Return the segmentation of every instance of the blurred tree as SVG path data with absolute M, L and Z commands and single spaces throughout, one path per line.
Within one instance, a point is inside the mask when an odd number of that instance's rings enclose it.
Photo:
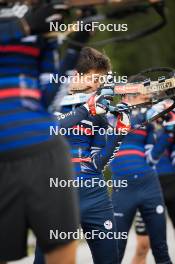
M 111 58 L 113 66 L 113 70 L 123 75 L 129 75 L 134 74 L 145 68 L 156 66 L 156 67 L 161 66 L 175 67 L 175 39 L 174 35 L 175 29 L 175 18 L 174 14 L 175 6 L 175 0 L 166 0 L 166 11 L 168 23 L 164 28 L 157 32 L 151 35 L 134 41 L 122 43 L 114 43 L 100 48 L 100 50 L 104 50 L 109 57 Z M 135 16 L 134 16 L 129 19 L 125 20 L 119 20 L 114 23 L 128 23 L 128 27 L 129 31 L 134 28 L 140 27 L 146 23 L 147 24 L 148 17 L 151 18 L 151 23 L 155 23 L 155 19 L 159 19 L 156 15 L 151 13 L 151 15 L 137 15 L 137 20 Z M 101 39 L 103 33 L 104 37 L 104 33 L 98 32 L 96 39 Z M 109 33 L 105 32 L 105 37 L 112 37 L 115 33 Z

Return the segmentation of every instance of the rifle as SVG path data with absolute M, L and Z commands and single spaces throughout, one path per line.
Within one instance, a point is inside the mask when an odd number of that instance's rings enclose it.
M 153 68 L 150 68 L 146 69 L 135 75 L 136 76 L 159 72 L 164 72 L 168 73 L 168 76 L 160 76 L 155 80 L 152 81 L 151 78 L 147 78 L 142 82 L 135 83 L 128 82 L 124 84 L 114 82 L 114 76 L 112 76 L 111 72 L 109 72 L 105 79 L 105 83 L 101 85 L 101 86 L 98 90 L 99 95 L 103 94 L 104 93 L 108 91 L 106 90 L 111 90 L 112 92 L 112 96 L 120 96 L 128 94 L 132 94 L 152 95 L 152 98 L 151 98 L 153 102 L 162 99 L 170 98 L 174 96 L 175 96 L 175 70 L 171 68 L 163 67 L 158 67 Z M 83 95 L 83 90 L 79 89 L 78 90 L 74 89 L 72 90 L 77 91 L 75 92 L 80 91 Z M 73 76 L 73 75 L 72 71 L 69 71 L 68 75 Z
M 157 80 L 159 81 L 152 81 L 149 79 L 145 80 L 145 82 L 143 83 L 136 83 L 138 84 L 129 83 L 125 85 L 116 85 L 114 88 L 115 95 L 116 94 L 141 94 L 145 95 L 154 94 L 158 94 L 161 92 L 166 92 L 170 90 L 175 88 L 175 77 L 170 78 L 166 79 L 165 77 L 161 77 Z
M 140 72 L 136 75 L 142 75 L 147 73 L 164 72 L 168 73 L 168 76 L 159 77 L 157 81 L 152 81 L 148 79 L 143 82 L 137 83 L 129 83 L 122 85 L 116 84 L 110 85 L 106 85 L 98 89 L 97 94 L 102 95 L 113 98 L 114 97 L 119 97 L 130 94 L 135 95 L 137 94 L 150 95 L 150 99 L 145 102 L 133 105 L 127 106 L 126 105 L 126 109 L 120 107 L 119 105 L 115 106 L 112 105 L 110 101 L 104 100 L 104 104 L 109 108 L 109 112 L 117 116 L 119 112 L 120 113 L 134 110 L 135 109 L 146 108 L 151 106 L 163 100 L 167 99 L 171 99 L 171 103 L 165 110 L 149 119 L 141 124 L 137 124 L 137 129 L 140 127 L 145 126 L 157 119 L 164 116 L 175 108 L 175 70 L 171 68 L 158 67 L 160 68 L 150 68 Z M 64 106 L 82 104 L 88 101 L 92 94 L 87 94 L 80 92 L 82 93 L 76 93 L 72 95 L 68 95 L 64 97 L 64 98 L 60 103 L 61 106 Z M 58 105 L 56 101 L 52 108 L 57 110 Z M 135 128 L 130 131 L 131 132 L 135 130 Z M 123 98 L 120 98 L 121 103 Z M 110 124 L 108 125 L 113 128 Z
M 171 99 L 174 103 L 175 97 L 175 70 L 171 68 L 158 67 L 160 68 L 150 68 L 140 72 L 140 73 L 136 75 L 142 75 L 148 73 L 164 72 L 168 73 L 168 76 L 158 77 L 158 81 L 151 81 L 151 79 L 146 79 L 144 82 L 134 83 L 118 84 L 112 83 L 110 79 L 110 84 L 107 83 L 98 89 L 97 94 L 102 95 L 111 95 L 111 99 L 116 97 L 118 99 L 125 95 L 135 95 L 140 94 L 145 95 L 149 95 L 149 100 L 140 104 L 134 105 L 129 106 L 130 111 L 131 110 L 148 106 L 155 104 L 162 100 L 167 99 Z M 92 94 L 86 94 L 82 93 L 78 93 L 71 95 L 65 96 L 64 100 L 61 103 L 61 105 L 65 105 L 80 104 L 85 103 Z M 109 105 L 109 111 L 112 113 L 119 112 L 121 110 L 112 105 Z M 170 109 L 168 112 L 172 110 Z M 175 108 L 175 106 L 172 107 Z
M 161 71 L 168 73 L 168 77 L 162 76 L 164 77 L 158 77 L 158 81 L 151 81 L 151 78 L 147 79 L 143 82 L 139 83 L 128 83 L 124 85 L 115 85 L 113 86 L 114 96 L 130 94 L 135 94 L 150 95 L 150 100 L 146 102 L 140 103 L 142 104 L 133 105 L 129 106 L 129 109 L 132 110 L 138 108 L 146 107 L 154 104 L 166 99 L 171 99 L 172 104 L 166 109 L 140 125 L 141 126 L 146 125 L 159 118 L 163 116 L 174 109 L 175 107 L 175 70 L 171 68 L 159 67 L 157 68 L 151 68 L 144 70 L 137 74 L 138 76 L 140 75 L 153 73 L 158 72 L 163 72 Z M 120 109 L 117 108 L 111 105 L 109 107 L 109 111 L 112 113 L 120 113 Z M 103 89 L 107 89 L 105 87 L 101 89 L 101 93 L 103 94 Z

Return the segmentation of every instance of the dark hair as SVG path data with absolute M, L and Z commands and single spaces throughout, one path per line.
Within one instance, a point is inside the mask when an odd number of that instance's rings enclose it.
M 95 49 L 88 47 L 84 47 L 80 53 L 79 59 L 77 64 L 76 69 L 79 73 L 83 73 L 83 74 L 87 73 L 91 70 L 94 70 L 98 72 L 104 72 L 106 73 L 110 71 L 111 70 L 111 66 L 110 59 L 104 54 Z
M 128 78 L 128 83 L 139 83 L 144 81 L 149 78 L 143 75 L 133 75 Z

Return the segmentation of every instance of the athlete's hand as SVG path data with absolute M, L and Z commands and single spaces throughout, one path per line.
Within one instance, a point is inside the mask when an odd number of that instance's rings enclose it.
M 168 108 L 173 104 L 173 100 L 169 99 L 165 99 L 167 100 L 164 100 L 154 105 L 147 111 L 146 116 L 147 120 L 150 119 L 156 115 L 162 112 Z
M 50 22 L 58 22 L 61 24 L 62 20 L 63 22 L 63 17 L 68 6 L 60 5 L 60 10 L 59 8 L 49 4 L 46 4 L 41 6 L 30 9 L 24 16 L 21 20 L 23 26 L 26 33 L 27 34 L 37 34 L 46 33 L 50 31 Z
M 117 104 L 116 107 L 117 109 L 118 107 L 119 111 L 117 115 L 116 128 L 118 130 L 125 130 L 125 132 L 129 132 L 131 128 L 130 115 L 130 110 L 129 106 L 125 103 L 119 103 L 121 104 Z
M 116 125 L 116 129 L 119 130 L 121 130 L 122 132 L 122 130 L 128 133 L 130 131 L 131 127 L 130 118 L 128 114 L 124 113 L 120 114 L 119 113 Z
M 164 127 L 166 132 L 171 133 L 175 133 L 175 112 L 173 111 L 170 112 L 165 116 L 163 124 Z
M 108 96 L 93 94 L 95 95 L 92 95 L 84 106 L 89 112 L 92 116 L 98 115 L 105 114 L 108 112 L 109 108 L 110 101 L 108 100 Z
M 106 86 L 102 88 L 97 90 L 96 94 L 93 94 L 89 99 L 85 105 L 84 105 L 91 115 L 95 116 L 96 115 L 105 114 L 108 112 L 110 104 L 110 102 L 112 99 L 114 94 L 114 90 L 110 87 Z

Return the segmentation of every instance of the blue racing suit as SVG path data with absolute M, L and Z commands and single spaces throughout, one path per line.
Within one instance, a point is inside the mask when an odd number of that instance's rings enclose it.
M 113 188 L 112 198 L 114 209 L 117 228 L 118 232 L 129 232 L 133 220 L 138 208 L 146 224 L 148 232 L 150 236 L 151 246 L 156 263 L 171 263 L 168 251 L 166 239 L 166 225 L 163 198 L 159 182 L 156 172 L 146 161 L 146 151 L 148 155 L 150 162 L 157 162 L 162 149 L 153 151 L 154 138 L 153 127 L 150 125 L 139 128 L 128 134 L 124 140 L 115 158 L 111 164 L 111 168 L 113 179 L 118 180 L 127 180 L 127 188 Z M 133 114 L 131 120 L 132 127 L 137 129 L 137 124 L 144 122 L 146 117 L 144 113 Z M 127 241 L 121 239 L 119 242 L 120 263 L 122 261 Z
M 152 150 L 150 154 L 151 154 L 158 157 L 160 154 L 160 150 L 164 153 L 161 155 L 159 162 L 156 165 L 156 169 L 162 189 L 166 207 L 170 218 L 172 222 L 174 227 L 175 227 L 175 195 L 174 191 L 175 185 L 175 172 L 172 163 L 171 158 L 174 139 L 173 133 L 168 133 L 165 129 L 161 128 L 163 129 L 157 131 L 156 134 L 157 138 L 155 147 Z M 137 211 L 136 218 L 135 228 L 137 235 L 143 235 L 141 236 L 148 235 L 148 233 L 145 224 L 141 215 L 139 211 L 138 213 Z M 164 152 L 163 151 L 165 148 Z
M 175 185 L 175 169 L 172 163 L 171 157 L 172 158 L 173 157 L 174 141 L 174 132 L 171 137 L 167 138 L 167 148 L 166 149 L 160 159 L 159 163 L 156 164 L 156 168 L 162 188 L 164 196 L 165 202 L 166 207 L 170 218 L 175 229 L 175 191 L 174 193 Z M 164 132 L 162 128 L 162 133 L 164 133 L 166 137 L 167 137 L 167 132 Z M 161 141 L 160 144 L 162 144 Z M 165 141 L 166 143 L 166 138 Z
M 118 248 L 117 244 L 118 234 L 116 228 L 112 203 L 108 195 L 107 186 L 102 184 L 104 181 L 104 177 L 102 171 L 109 160 L 122 137 L 119 136 L 113 133 L 107 133 L 105 132 L 108 126 L 105 116 L 92 116 L 88 115 L 86 118 L 81 120 L 78 125 L 73 127 L 75 131 L 65 135 L 71 147 L 72 161 L 74 164 L 76 175 L 76 179 L 78 179 L 84 183 L 84 185 L 78 188 L 80 205 L 81 223 L 84 234 L 88 234 L 89 231 L 92 236 L 95 229 L 98 233 L 105 234 L 105 238 L 101 239 L 99 234 L 87 239 L 87 242 L 90 248 L 92 254 L 93 260 L 95 264 L 113 264 L 120 263 L 118 259 Z M 43 257 L 39 249 L 37 247 L 35 258 L 35 264 L 43 263 Z M 73 108 L 67 106 L 62 109 L 63 113 L 69 112 Z M 110 232 L 112 239 L 107 237 Z M 89 186 L 85 186 L 86 182 Z

